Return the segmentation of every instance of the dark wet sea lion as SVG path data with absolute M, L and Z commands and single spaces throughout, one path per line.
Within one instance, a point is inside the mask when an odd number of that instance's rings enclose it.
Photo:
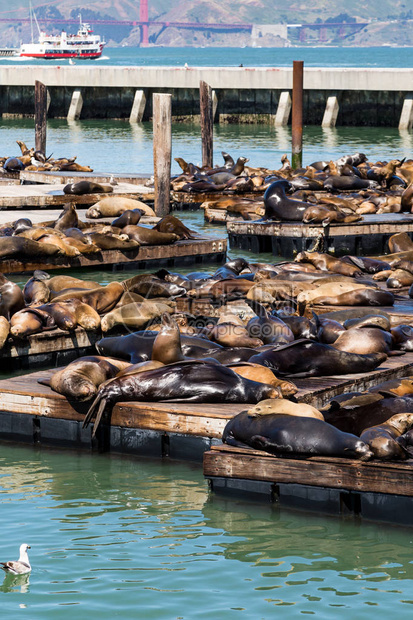
M 264 197 L 265 214 L 261 221 L 272 220 L 295 221 L 302 221 L 304 213 L 310 204 L 290 199 L 286 196 L 286 191 L 291 188 L 291 184 L 285 180 L 278 180 L 270 185 L 265 192 Z
M 242 362 L 240 363 L 225 364 L 235 372 L 245 378 L 258 382 L 272 385 L 280 390 L 280 399 L 287 398 L 294 395 L 299 389 L 291 382 L 282 379 L 278 379 L 270 369 L 257 364 L 253 364 L 249 362 Z M 271 401 L 261 401 L 264 402 L 273 402 Z M 285 401 L 289 403 L 291 401 Z
M 84 427 L 95 417 L 94 433 L 105 410 L 120 401 L 168 402 L 172 401 L 196 403 L 222 403 L 227 402 L 256 403 L 265 398 L 274 398 L 278 396 L 278 390 L 272 386 L 248 380 L 238 375 L 230 369 L 220 365 L 210 363 L 189 361 L 173 364 L 135 375 L 120 377 L 101 387 L 84 421 Z
M 123 282 L 124 289 L 141 295 L 148 298 L 159 297 L 174 297 L 182 295 L 186 293 L 186 289 L 172 282 L 166 282 L 151 274 L 144 274 L 135 276 L 124 281 Z
M 19 158 L 14 157 L 10 157 L 4 162 L 3 167 L 7 172 L 19 172 L 23 170 L 24 166 L 22 162 Z
M 123 212 L 121 216 L 112 221 L 111 226 L 121 228 L 121 229 L 129 225 L 134 225 L 138 224 L 141 218 L 144 213 L 141 209 L 135 209 L 129 210 Z
M 369 257 L 364 257 L 347 255 L 343 257 L 342 256 L 341 261 L 353 264 L 364 271 L 369 274 L 374 274 L 378 272 L 386 269 L 390 269 L 390 266 L 387 262 Z
M 374 180 L 362 179 L 357 176 L 329 176 L 324 182 L 324 189 L 331 191 L 352 190 L 358 190 L 370 188 L 374 189 L 379 187 L 379 184 Z
M 368 460 L 372 455 L 367 445 L 356 436 L 352 434 L 342 432 L 333 426 L 319 419 L 308 417 L 300 417 L 288 415 L 271 414 L 263 416 L 251 416 L 246 412 L 242 412 L 228 422 L 223 433 L 223 442 L 233 446 L 246 445 L 259 450 L 263 450 L 275 454 L 331 456 L 353 458 Z
M 413 351 L 413 327 L 410 325 L 399 325 L 390 329 L 394 347 L 400 350 L 405 351 Z
M 277 376 L 297 376 L 301 377 L 339 375 L 368 372 L 378 367 L 388 356 L 384 353 L 374 353 L 367 355 L 356 354 L 339 351 L 332 346 L 307 340 L 298 340 L 274 349 L 266 350 L 251 357 L 249 361 L 267 366 L 273 369 Z
M 113 192 L 113 187 L 110 185 L 104 185 L 90 181 L 84 180 L 78 182 L 69 184 L 62 189 L 65 194 L 71 194 L 78 195 L 98 193 L 108 193 Z
M 0 316 L 3 316 L 9 320 L 18 311 L 25 307 L 25 303 L 23 294 L 19 286 L 9 280 L 2 274 L 0 274 Z
M 13 222 L 13 235 L 17 235 L 24 231 L 29 229 L 33 227 L 32 221 L 28 218 L 21 218 Z
M 332 319 L 325 318 L 325 315 L 319 315 L 317 320 L 318 326 L 317 337 L 320 342 L 326 344 L 333 344 L 337 339 L 340 335 L 346 331 L 345 327 L 339 322 Z
M 354 318 L 348 319 L 344 321 L 343 325 L 346 329 L 370 327 L 378 327 L 381 329 L 388 331 L 390 330 L 390 320 L 388 316 L 377 314 L 368 314 L 364 316 L 359 318 Z
M 86 330 L 95 330 L 99 328 L 101 322 L 99 314 L 89 305 L 80 301 L 79 299 L 69 299 L 69 300 L 44 304 L 37 308 L 46 312 L 52 316 L 55 326 L 63 330 L 71 331 L 75 329 L 79 326 Z
M 32 277 L 26 283 L 23 290 L 24 300 L 26 304 L 40 304 L 45 303 L 49 300 L 50 294 L 50 290 L 47 282 L 50 280 L 50 274 L 40 270 L 35 270 Z
M 119 360 L 98 356 L 87 356 L 74 361 L 64 368 L 55 372 L 49 380 L 39 380 L 40 383 L 50 386 L 51 389 L 71 399 L 82 401 L 87 400 L 95 396 L 98 388 L 102 383 L 116 376 L 118 372 L 128 367 L 128 363 Z
M 259 338 L 266 344 L 282 343 L 294 341 L 294 335 L 289 326 L 281 319 L 277 316 L 269 315 L 263 306 L 257 302 L 248 299 L 248 304 L 256 314 L 257 316 L 250 319 L 247 324 L 247 330 L 251 338 Z
M 141 245 L 169 245 L 179 240 L 179 236 L 174 233 L 167 233 L 159 232 L 158 230 L 146 228 L 142 226 L 132 225 L 128 225 L 121 230 L 124 234 L 128 235 L 130 239 L 136 241 Z
M 375 458 L 382 460 L 388 460 L 405 459 L 409 456 L 400 443 L 396 441 L 400 436 L 409 431 L 413 423 L 413 413 L 401 413 L 393 416 L 386 421 L 379 425 L 367 428 L 360 435 L 361 440 L 368 444 Z
M 282 320 L 291 330 L 295 339 L 317 339 L 318 327 L 317 318 L 314 314 L 314 318 L 311 320 L 304 316 L 290 315 L 285 315 L 274 311 L 273 314 Z
M 343 406 L 333 398 L 322 411 L 326 421 L 345 432 L 352 432 L 358 436 L 368 427 L 381 424 L 397 413 L 413 413 L 413 398 L 409 397 L 394 397 L 382 398 L 377 394 L 369 394 L 373 399 L 369 402 L 358 404 L 356 400 L 355 405 Z

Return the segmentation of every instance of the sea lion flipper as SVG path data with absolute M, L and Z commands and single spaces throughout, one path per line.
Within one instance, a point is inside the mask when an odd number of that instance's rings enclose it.
M 45 385 L 49 387 L 50 387 L 50 377 L 49 379 L 45 378 L 46 379 L 39 379 L 36 381 L 40 384 Z
M 94 414 L 100 400 L 100 397 L 99 392 L 96 397 L 85 416 L 83 423 L 82 428 L 86 428 L 89 424 Z
M 101 419 L 106 407 L 106 399 L 102 398 L 99 404 L 98 411 L 97 411 L 92 434 L 92 439 L 95 438 L 97 430 L 100 424 Z

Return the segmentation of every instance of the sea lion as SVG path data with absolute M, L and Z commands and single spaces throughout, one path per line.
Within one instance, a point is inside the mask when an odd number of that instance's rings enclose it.
M 106 314 L 101 321 L 101 328 L 103 332 L 107 332 L 115 326 L 118 325 L 126 326 L 133 329 L 138 329 L 146 324 L 155 318 L 159 317 L 164 313 L 172 313 L 174 309 L 165 304 L 146 301 L 142 303 L 131 303 L 114 309 Z
M 344 321 L 343 325 L 346 330 L 356 328 L 373 327 L 377 327 L 383 330 L 390 331 L 390 320 L 389 316 L 382 315 L 378 314 L 366 314 L 365 316 L 357 318 L 351 318 Z
M 339 322 L 332 319 L 325 318 L 323 315 L 317 317 L 317 322 L 318 326 L 317 335 L 319 342 L 326 344 L 333 344 L 337 340 L 340 335 L 346 331 L 345 327 Z
M 137 208 L 136 209 L 124 211 L 119 217 L 112 221 L 111 226 L 121 228 L 121 229 L 129 225 L 134 225 L 138 224 L 141 218 L 144 213 L 141 209 Z
M 50 314 L 38 308 L 24 308 L 13 315 L 10 320 L 10 332 L 13 337 L 23 339 L 33 334 L 41 332 L 44 329 L 52 329 L 55 325 L 54 320 Z
M 324 420 L 324 416 L 319 410 L 312 406 L 304 403 L 296 403 L 283 399 L 268 399 L 259 402 L 258 404 L 248 409 L 247 414 L 252 417 L 255 416 L 269 415 L 274 414 L 291 415 L 301 417 L 310 417 L 322 420 Z
M 48 285 L 51 291 L 60 292 L 64 290 L 69 288 L 86 289 L 91 289 L 98 288 L 102 285 L 95 281 L 89 281 L 77 278 L 68 275 L 52 276 L 48 281 Z
M 368 446 L 358 437 L 352 434 L 342 432 L 322 420 L 316 418 L 274 414 L 254 416 L 250 416 L 247 412 L 242 412 L 230 420 L 225 427 L 222 438 L 224 443 L 237 446 L 247 446 L 275 454 L 333 456 L 338 457 L 357 458 L 361 460 L 368 460 L 373 455 Z
M 66 194 L 80 195 L 98 193 L 108 193 L 113 192 L 113 186 L 106 184 L 105 185 L 90 181 L 83 180 L 78 182 L 68 184 L 63 188 L 63 192 Z
M 272 371 L 271 369 L 264 367 L 260 365 L 247 362 L 241 362 L 243 363 L 226 364 L 226 366 L 230 368 L 235 372 L 245 378 L 262 383 L 272 385 L 280 390 L 280 394 L 282 398 L 287 398 L 297 393 L 298 389 L 293 383 L 282 379 L 278 379 Z M 260 401 L 264 403 L 268 401 Z
M 23 294 L 19 286 L 9 280 L 2 274 L 0 274 L 0 316 L 2 316 L 9 320 L 18 311 L 25 307 L 25 303 Z
M 325 253 L 311 252 L 300 252 L 295 259 L 296 262 L 308 262 L 320 270 L 339 274 L 351 277 L 362 274 L 360 268 L 349 264 L 344 261 L 331 256 L 331 255 Z
M 45 303 L 49 301 L 50 293 L 48 282 L 50 279 L 50 274 L 40 270 L 35 270 L 32 277 L 26 283 L 23 290 L 24 300 L 27 305 L 33 304 L 34 305 Z
M 117 282 L 112 282 L 106 286 L 93 289 L 85 289 L 72 293 L 73 292 L 66 293 L 63 291 L 57 296 L 53 298 L 53 302 L 61 301 L 65 301 L 69 299 L 77 299 L 90 306 L 100 314 L 103 314 L 112 310 L 118 302 L 124 291 L 123 286 Z
M 101 322 L 100 315 L 90 305 L 83 303 L 78 299 L 70 299 L 65 301 L 48 303 L 37 307 L 51 315 L 56 326 L 63 330 L 72 331 L 78 326 L 88 331 L 98 329 Z
M 9 321 L 6 317 L 2 316 L 0 316 L 0 350 L 3 348 L 6 342 L 10 332 L 10 325 Z
M 247 324 L 247 331 L 251 338 L 258 338 L 266 344 L 284 343 L 293 341 L 294 337 L 293 333 L 288 325 L 278 317 L 273 315 L 269 315 L 263 306 L 257 302 L 252 300 L 248 300 L 248 303 L 257 316 L 250 319 Z
M 105 250 L 117 250 L 126 251 L 130 250 L 135 251 L 139 249 L 139 244 L 137 241 L 130 239 L 124 239 L 118 236 L 109 234 L 105 234 L 97 232 L 85 233 L 86 238 L 89 242 L 95 245 L 99 248 Z
M 12 228 L 13 226 L 13 235 L 17 235 L 24 231 L 29 229 L 33 227 L 32 221 L 28 218 L 20 218 L 14 222 L 13 223 Z
M 20 158 L 14 157 L 11 157 L 7 158 L 3 165 L 4 170 L 7 172 L 19 172 L 24 169 L 24 166 Z
M 142 295 L 147 298 L 160 297 L 174 297 L 186 294 L 186 289 L 173 283 L 164 281 L 150 274 L 136 275 L 122 282 L 125 290 Z
M 355 190 L 357 191 L 368 188 L 375 189 L 379 188 L 379 184 L 378 181 L 359 178 L 358 176 L 340 176 L 334 175 L 326 178 L 324 182 L 324 189 L 332 192 L 336 191 L 349 190 Z
M 167 402 L 174 401 L 196 403 L 221 403 L 226 402 L 247 403 L 256 403 L 265 398 L 271 398 L 278 397 L 278 390 L 272 386 L 248 380 L 238 375 L 230 369 L 221 365 L 204 362 L 180 362 L 135 375 L 119 377 L 106 386 L 100 388 L 95 399 L 86 416 L 84 422 L 85 427 L 95 416 L 94 435 L 105 410 L 120 401 L 124 402 L 128 401 Z
M 86 213 L 86 217 L 89 218 L 94 219 L 102 217 L 117 217 L 123 214 L 124 211 L 138 209 L 142 210 L 145 214 L 156 218 L 156 215 L 152 208 L 140 201 L 128 198 L 113 196 L 102 199 L 89 208 Z
M 393 235 L 389 238 L 388 243 L 389 253 L 394 254 L 392 253 L 397 253 L 407 251 L 413 251 L 413 242 L 411 238 L 408 233 L 404 232 L 402 233 L 398 233 Z
M 235 347 L 241 347 L 254 348 L 262 346 L 264 344 L 262 340 L 254 337 L 250 337 L 247 329 L 245 326 L 235 325 L 232 323 L 221 323 L 210 327 L 205 327 L 201 335 L 205 335 L 211 342 L 216 342 L 224 346 Z
M 409 456 L 400 443 L 395 440 L 408 431 L 409 431 L 413 424 L 413 413 L 401 413 L 393 416 L 386 421 L 379 425 L 367 428 L 360 434 L 360 439 L 369 445 L 370 450 L 373 452 L 374 457 L 383 460 L 388 460 L 405 459 Z
M 31 258 L 44 255 L 49 256 L 57 255 L 63 253 L 61 249 L 55 245 L 47 243 L 43 243 L 22 237 L 15 236 L 11 237 L 2 237 L 0 247 L 0 258 L 2 259 L 15 258 L 19 260 L 23 258 Z
M 378 367 L 387 357 L 386 353 L 357 354 L 340 351 L 332 346 L 308 340 L 298 340 L 274 349 L 265 350 L 252 356 L 248 361 L 264 365 L 273 369 L 276 375 L 298 377 L 342 375 L 368 372 Z
M 153 229 L 163 233 L 173 233 L 178 235 L 179 239 L 194 239 L 199 238 L 196 232 L 186 227 L 179 219 L 172 215 L 167 215 L 162 218 L 153 228 Z
M 77 214 L 75 205 L 72 203 L 68 203 L 63 206 L 63 210 L 55 222 L 54 227 L 57 230 L 64 232 L 68 229 L 74 228 L 79 229 L 79 222 Z
M 394 303 L 394 298 L 393 294 L 387 291 L 374 289 L 367 287 L 362 287 L 342 293 L 334 296 L 325 295 L 321 295 L 311 300 L 312 305 L 361 306 L 377 305 L 382 306 L 392 306 Z M 300 305 L 301 302 L 300 297 L 302 294 L 301 294 L 296 298 Z
M 403 351 L 413 351 L 413 327 L 409 325 L 399 325 L 390 329 L 394 347 Z
M 292 188 L 291 184 L 285 180 L 277 180 L 268 187 L 264 194 L 265 215 L 263 216 L 262 221 L 273 220 L 296 221 L 302 221 L 305 212 L 310 204 L 290 199 L 286 196 L 286 192 Z
M 52 390 L 67 397 L 78 401 L 84 401 L 94 397 L 99 386 L 104 382 L 111 378 L 115 377 L 118 372 L 128 367 L 129 363 L 119 360 L 98 356 L 87 356 L 74 361 L 64 368 L 54 373 L 49 380 L 39 380 L 39 383 L 50 386 Z
M 180 238 L 177 234 L 173 233 L 160 232 L 154 228 L 150 229 L 142 226 L 132 225 L 127 225 L 122 230 L 123 234 L 127 234 L 130 239 L 138 242 L 141 246 L 164 245 L 169 245 L 179 240 Z
M 376 386 L 369 388 L 368 393 L 378 393 L 386 397 L 394 395 L 395 396 L 404 396 L 413 395 L 413 377 L 401 377 L 403 378 L 391 379 L 381 383 Z
M 165 313 L 162 316 L 161 328 L 153 343 L 151 358 L 154 361 L 160 362 L 163 364 L 169 364 L 183 361 L 187 359 L 182 352 L 181 339 L 179 328 L 175 320 L 172 319 L 169 314 Z
M 354 264 L 360 269 L 369 274 L 374 274 L 385 269 L 389 269 L 390 265 L 384 261 L 369 257 L 346 255 L 341 258 L 341 261 Z
M 349 329 L 339 336 L 332 346 L 341 351 L 345 351 L 350 353 L 367 354 L 379 352 L 390 353 L 392 348 L 392 337 L 390 333 L 379 328 L 371 327 L 363 327 L 363 329 L 355 328 Z

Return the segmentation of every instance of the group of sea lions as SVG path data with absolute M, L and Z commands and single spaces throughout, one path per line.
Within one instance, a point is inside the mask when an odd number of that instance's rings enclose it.
M 67 203 L 56 220 L 33 224 L 29 218 L 22 218 L 0 226 L 0 260 L 15 259 L 25 263 L 32 257 L 57 256 L 74 257 L 84 254 L 95 254 L 105 250 L 118 250 L 123 251 L 136 250 L 141 246 L 168 245 L 183 239 L 199 238 L 196 232 L 189 229 L 177 218 L 171 215 L 166 216 L 152 226 L 138 225 L 143 215 L 155 216 L 153 210 L 140 201 L 118 197 L 102 199 L 90 209 L 101 209 L 106 213 L 114 213 L 116 218 L 110 225 L 86 222 L 79 220 L 74 203 Z
M 76 162 L 76 156 L 71 158 L 52 158 L 52 156 L 46 157 L 46 155 L 40 151 L 37 151 L 33 148 L 28 148 L 24 142 L 17 140 L 17 143 L 21 150 L 21 154 L 16 156 L 0 157 L 0 173 L 19 172 L 23 170 L 36 171 L 60 171 L 83 172 L 93 172 L 92 168 L 88 166 L 82 166 Z
M 386 162 L 368 162 L 365 154 L 357 153 L 351 156 L 344 156 L 335 161 L 317 161 L 302 169 L 292 169 L 286 154 L 282 158 L 282 167 L 276 171 L 265 168 L 251 168 L 245 165 L 239 176 L 222 184 L 223 174 L 220 168 L 209 170 L 199 169 L 178 159 L 184 171 L 183 175 L 172 181 L 173 190 L 196 192 L 234 194 L 249 192 L 264 193 L 263 198 L 227 196 L 215 200 L 211 197 L 201 205 L 205 212 L 206 219 L 210 219 L 209 208 L 222 209 L 248 220 L 275 221 L 293 221 L 329 224 L 333 222 L 350 223 L 359 221 L 364 214 L 380 213 L 411 212 L 413 205 L 413 159 L 397 159 Z M 194 177 L 192 181 L 188 182 L 189 173 Z

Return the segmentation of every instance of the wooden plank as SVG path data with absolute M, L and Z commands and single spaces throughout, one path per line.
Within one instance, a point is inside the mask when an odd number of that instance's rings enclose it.
M 182 240 L 171 245 L 149 246 L 141 246 L 132 250 L 125 251 L 115 250 L 103 250 L 97 254 L 72 257 L 41 257 L 23 262 L 10 259 L 0 262 L 0 272 L 4 274 L 18 274 L 30 273 L 37 269 L 50 271 L 55 269 L 66 268 L 91 267 L 96 266 L 107 268 L 125 266 L 133 267 L 156 261 L 171 261 L 174 265 L 190 257 L 197 257 L 203 262 L 224 259 L 227 251 L 227 239 L 209 239 L 207 240 Z
M 252 454 L 229 453 L 222 450 L 212 450 L 204 453 L 204 476 L 211 477 L 235 478 L 250 480 L 258 480 L 264 482 L 297 484 L 321 487 L 409 496 L 413 496 L 413 462 L 389 465 L 382 462 L 380 469 L 376 468 L 374 463 L 340 459 L 337 464 L 332 458 L 328 461 L 314 457 L 310 459 L 278 458 L 272 455 L 257 455 L 256 451 Z
M 142 185 L 135 185 L 127 183 L 119 183 L 114 186 L 113 193 L 109 193 L 76 195 L 68 195 L 63 193 L 63 188 L 65 184 L 35 185 L 9 185 L 1 187 L 0 196 L 0 209 L 18 208 L 29 207 L 31 208 L 38 207 L 54 206 L 59 209 L 63 204 L 70 202 L 75 204 L 91 205 L 106 197 L 119 196 L 144 200 L 149 200 L 153 199 L 153 190 Z
M 77 182 L 81 180 L 87 180 L 98 183 L 109 183 L 111 179 L 124 183 L 145 186 L 146 182 L 150 181 L 151 175 L 147 174 L 99 172 L 84 172 L 62 171 L 31 171 L 25 170 L 20 173 L 20 180 L 24 182 L 36 183 L 49 185 L 51 184 L 64 185 Z M 19 183 L 18 177 L 15 182 Z

